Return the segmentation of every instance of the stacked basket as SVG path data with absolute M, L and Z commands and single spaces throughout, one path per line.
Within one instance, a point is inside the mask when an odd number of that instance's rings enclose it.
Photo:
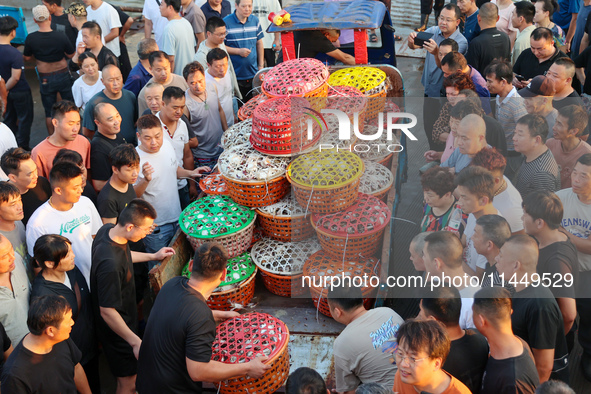
M 263 393 L 273 393 L 283 385 L 289 374 L 289 355 L 288 351 L 289 331 L 286 325 L 280 320 L 270 315 L 261 313 L 248 313 L 221 323 L 216 330 L 216 339 L 212 347 L 212 360 L 229 364 L 240 364 L 248 362 L 259 356 L 265 356 L 269 358 L 265 363 L 271 366 L 260 379 L 256 379 L 245 376 L 229 379 L 220 383 L 219 392 L 224 394 Z
M 260 207 L 256 209 L 258 216 L 258 222 L 264 235 L 269 238 L 285 242 L 295 242 L 307 239 L 316 234 L 310 222 L 310 213 L 305 213 L 303 209 L 298 203 L 291 192 L 278 202 L 272 205 L 264 207 Z
M 359 189 L 360 193 L 371 195 L 385 202 L 387 202 L 388 193 L 393 185 L 394 177 L 393 173 L 386 167 L 377 163 L 369 161 L 364 161 L 365 169 L 364 173 L 361 178 Z

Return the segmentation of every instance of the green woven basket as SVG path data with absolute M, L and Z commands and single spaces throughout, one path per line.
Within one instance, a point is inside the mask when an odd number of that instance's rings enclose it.
M 228 260 L 227 267 L 227 274 L 225 280 L 221 283 L 219 287 L 229 285 L 240 282 L 250 277 L 254 272 L 256 267 L 249 254 L 246 252 L 238 256 Z M 182 270 L 182 275 L 190 279 L 191 273 L 189 267 L 190 262 L 188 262 Z
M 182 231 L 191 237 L 202 239 L 211 239 L 229 235 L 241 231 L 254 221 L 256 213 L 249 208 L 235 203 L 230 197 L 221 195 L 211 195 L 200 199 L 189 205 L 181 214 L 179 218 L 179 224 Z

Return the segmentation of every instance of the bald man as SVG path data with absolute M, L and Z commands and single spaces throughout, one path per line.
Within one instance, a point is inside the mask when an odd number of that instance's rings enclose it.
M 91 142 L 91 177 L 93 186 L 97 192 L 100 191 L 112 175 L 112 171 L 109 159 L 110 152 L 116 147 L 126 142 L 124 138 L 120 134 L 122 118 L 115 106 L 105 102 L 96 104 L 94 112 L 94 121 L 97 127 L 97 131 L 94 136 Z
M 486 126 L 482 117 L 471 113 L 462 119 L 458 127 L 457 138 L 457 147 L 447 160 L 440 165 L 443 167 L 448 167 L 456 174 L 469 165 L 473 156 L 485 147 L 490 147 L 486 141 Z
M 115 107 L 119 113 L 121 118 L 121 122 L 120 127 L 122 136 L 128 142 L 137 145 L 135 131 L 135 123 L 138 117 L 138 109 L 136 97 L 133 93 L 123 88 L 123 79 L 120 69 L 114 65 L 106 65 L 102 71 L 102 81 L 105 87 L 102 91 L 96 94 L 87 104 L 84 112 L 83 129 L 84 135 L 90 139 L 92 139 L 97 129 L 97 123 L 95 123 L 95 108 L 98 103 L 108 103 Z
M 506 281 L 510 281 L 516 292 L 513 298 L 513 312 L 511 317 L 514 334 L 523 339 L 529 344 L 533 353 L 540 383 L 553 379 L 561 380 L 567 382 L 569 378 L 568 363 L 568 353 L 562 317 L 559 307 L 551 291 L 540 283 L 540 278 L 537 272 L 537 265 L 539 254 L 538 245 L 535 239 L 528 235 L 521 234 L 510 237 L 501 248 L 500 252 L 496 259 L 496 266 L 502 278 Z
M 495 59 L 510 60 L 511 54 L 511 42 L 509 36 L 495 27 L 499 17 L 497 5 L 489 2 L 482 5 L 477 16 L 481 31 L 479 35 L 471 40 L 466 57 L 468 64 L 475 68 L 483 76 L 485 68 Z

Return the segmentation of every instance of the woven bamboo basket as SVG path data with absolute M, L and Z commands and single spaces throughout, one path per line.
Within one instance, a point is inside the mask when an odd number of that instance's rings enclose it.
M 328 82 L 329 86 L 351 86 L 356 88 L 366 95 L 368 101 L 365 116 L 366 119 L 371 119 L 377 117 L 378 113 L 382 112 L 386 101 L 387 89 L 387 80 L 386 73 L 379 69 L 372 67 L 354 67 L 339 69 L 330 75 Z
M 279 64 L 266 73 L 261 87 L 263 92 L 270 97 L 304 97 L 308 98 L 319 97 L 326 98 L 328 90 L 327 80 L 329 76 L 329 72 L 325 65 L 319 60 L 308 58 L 302 58 L 285 61 Z
M 344 259 L 358 259 L 376 256 L 381 250 L 384 231 L 391 218 L 390 210 L 384 202 L 372 196 L 360 193 L 358 201 L 353 205 L 339 212 L 322 216 L 316 214 L 312 216 L 312 222 L 323 250 L 334 257 Z
M 219 383 L 219 392 L 225 394 L 266 393 L 273 393 L 282 386 L 289 376 L 289 354 L 288 350 L 289 338 L 289 331 L 286 325 L 278 319 L 268 314 L 253 312 L 223 322 L 216 328 L 216 339 L 212 347 L 212 360 L 230 364 L 245 363 L 261 355 L 270 357 L 265 363 L 272 366 L 261 378 L 256 379 L 245 376 L 229 379 Z
M 258 152 L 247 144 L 234 146 L 224 151 L 220 156 L 218 163 L 220 172 L 225 180 L 229 196 L 239 204 L 250 207 L 257 207 L 271 205 L 277 202 L 289 192 L 289 185 L 284 174 L 289 161 L 284 158 L 272 158 Z
M 266 94 L 260 93 L 249 100 L 239 109 L 237 115 L 241 122 L 242 121 L 252 118 L 254 111 L 258 105 L 265 101 L 269 98 Z
M 321 249 L 317 239 L 313 238 L 305 241 L 297 242 L 282 242 L 265 238 L 254 245 L 251 252 L 252 258 L 260 272 L 265 286 L 271 293 L 285 297 L 291 297 L 302 296 L 307 292 L 307 288 L 303 286 L 301 281 L 304 263 L 312 254 Z
M 254 111 L 252 133 L 249 140 L 255 150 L 265 154 L 275 156 L 291 156 L 315 149 L 322 133 L 321 125 L 316 122 L 310 122 L 312 135 L 308 135 L 308 116 L 311 112 L 307 99 L 296 97 L 286 97 L 269 99 L 259 105 Z
M 392 186 L 393 185 L 394 177 L 393 173 L 386 167 L 377 163 L 368 161 L 364 162 L 365 168 L 364 174 L 362 175 L 360 183 L 359 192 L 370 195 L 385 202 L 387 202 L 388 193 Z
M 235 257 L 245 252 L 250 246 L 252 242 L 256 213 L 247 207 L 237 204 L 227 196 L 219 195 L 210 195 L 197 200 L 188 206 L 182 213 L 179 219 L 180 228 L 186 235 L 191 245 L 195 249 L 207 242 L 216 241 L 225 247 L 230 258 Z
M 227 129 L 222 135 L 221 141 L 221 145 L 224 149 L 228 149 L 236 145 L 248 144 L 249 140 L 252 130 L 252 119 L 248 119 L 243 121 L 236 123 Z
M 372 277 L 378 277 L 380 270 L 380 261 L 373 258 L 359 260 L 346 260 L 335 258 L 327 254 L 323 251 L 318 251 L 310 256 L 310 258 L 305 262 L 303 270 L 303 275 L 311 278 L 310 294 L 311 294 L 314 304 L 320 312 L 329 317 L 332 317 L 326 300 L 328 292 L 322 280 L 331 276 L 350 277 L 356 287 L 360 287 L 366 308 L 369 309 L 372 296 L 378 289 L 370 286 L 371 282 L 368 278 L 366 283 L 363 282 L 364 274 L 367 278 Z M 355 282 L 360 281 L 358 286 Z M 327 285 L 330 286 L 330 280 Z
M 352 129 L 351 134 L 353 137 L 353 127 L 355 120 L 355 116 L 357 116 L 358 131 L 362 133 L 365 122 L 365 115 L 368 104 L 368 100 L 364 94 L 358 89 L 352 86 L 331 86 L 330 85 L 326 102 L 326 109 L 337 109 L 347 114 Z M 324 114 L 325 120 L 331 114 Z M 338 131 L 338 123 L 336 129 Z
M 296 158 L 290 165 L 287 172 L 287 177 L 292 186 L 292 190 L 299 204 L 304 208 L 304 212 L 312 212 L 326 214 L 340 211 L 354 204 L 357 199 L 357 195 L 360 179 L 364 169 L 363 162 L 354 154 L 350 152 L 322 151 L 315 151 Z
M 227 188 L 224 179 L 221 174 L 217 173 L 203 177 L 199 182 L 200 189 L 207 194 L 226 195 L 228 194 Z
M 371 141 L 363 141 L 357 140 L 354 147 L 354 152 L 365 162 L 376 162 L 384 166 L 389 169 L 391 169 L 394 152 L 392 151 L 398 151 L 398 145 L 399 143 L 396 135 L 392 134 L 392 139 L 388 140 L 387 132 L 384 130 L 378 139 Z M 378 131 L 378 126 L 375 124 L 365 124 L 363 134 L 366 135 L 375 135 Z
M 310 213 L 306 214 L 293 195 L 290 193 L 276 203 L 269 206 L 256 208 L 258 222 L 264 235 L 269 238 L 285 242 L 295 242 L 304 240 L 313 236 L 315 232 L 310 222 Z

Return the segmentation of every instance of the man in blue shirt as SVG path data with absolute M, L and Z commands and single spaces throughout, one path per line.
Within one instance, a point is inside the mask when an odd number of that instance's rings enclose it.
M 570 49 L 570 46 L 575 33 L 578 15 L 582 1 L 578 0 L 558 0 L 559 7 L 553 14 L 552 21 L 563 29 L 566 34 L 565 44 L 566 48 L 565 50 L 567 53 Z
M 461 15 L 458 7 L 452 3 L 448 3 L 444 7 L 440 15 L 437 26 L 429 28 L 424 32 L 433 34 L 430 40 L 425 42 L 424 47 L 427 50 L 421 82 L 425 89 L 425 98 L 424 108 L 428 108 L 428 111 L 423 111 L 423 121 L 426 134 L 430 144 L 430 149 L 436 148 L 431 139 L 433 126 L 439 114 L 439 101 L 443 78 L 443 74 L 437 63 L 436 58 L 438 55 L 439 49 L 438 45 L 445 39 L 450 38 L 458 43 L 458 49 L 460 53 L 465 54 L 468 48 L 468 43 L 464 36 L 458 30 Z M 420 46 L 415 45 L 414 40 L 418 33 L 411 32 L 408 38 L 408 45 L 410 49 L 420 49 Z
M 249 100 L 252 96 L 252 80 L 257 72 L 264 67 L 264 53 L 263 34 L 261 26 L 257 17 L 252 15 L 252 0 L 236 0 L 236 12 L 223 18 L 227 28 L 227 34 L 225 42 L 227 51 L 230 55 L 235 71 L 240 91 L 245 102 Z
M 124 86 L 124 89 L 131 91 L 137 97 L 142 88 L 143 88 L 152 77 L 149 71 L 149 57 L 150 53 L 160 50 L 155 40 L 151 38 L 145 38 L 138 43 L 137 50 L 139 60 L 129 74 Z
M 479 10 L 476 4 L 475 0 L 458 0 L 457 4 L 465 18 L 464 26 L 462 32 L 468 43 L 480 33 L 480 27 L 478 22 L 478 18 Z

